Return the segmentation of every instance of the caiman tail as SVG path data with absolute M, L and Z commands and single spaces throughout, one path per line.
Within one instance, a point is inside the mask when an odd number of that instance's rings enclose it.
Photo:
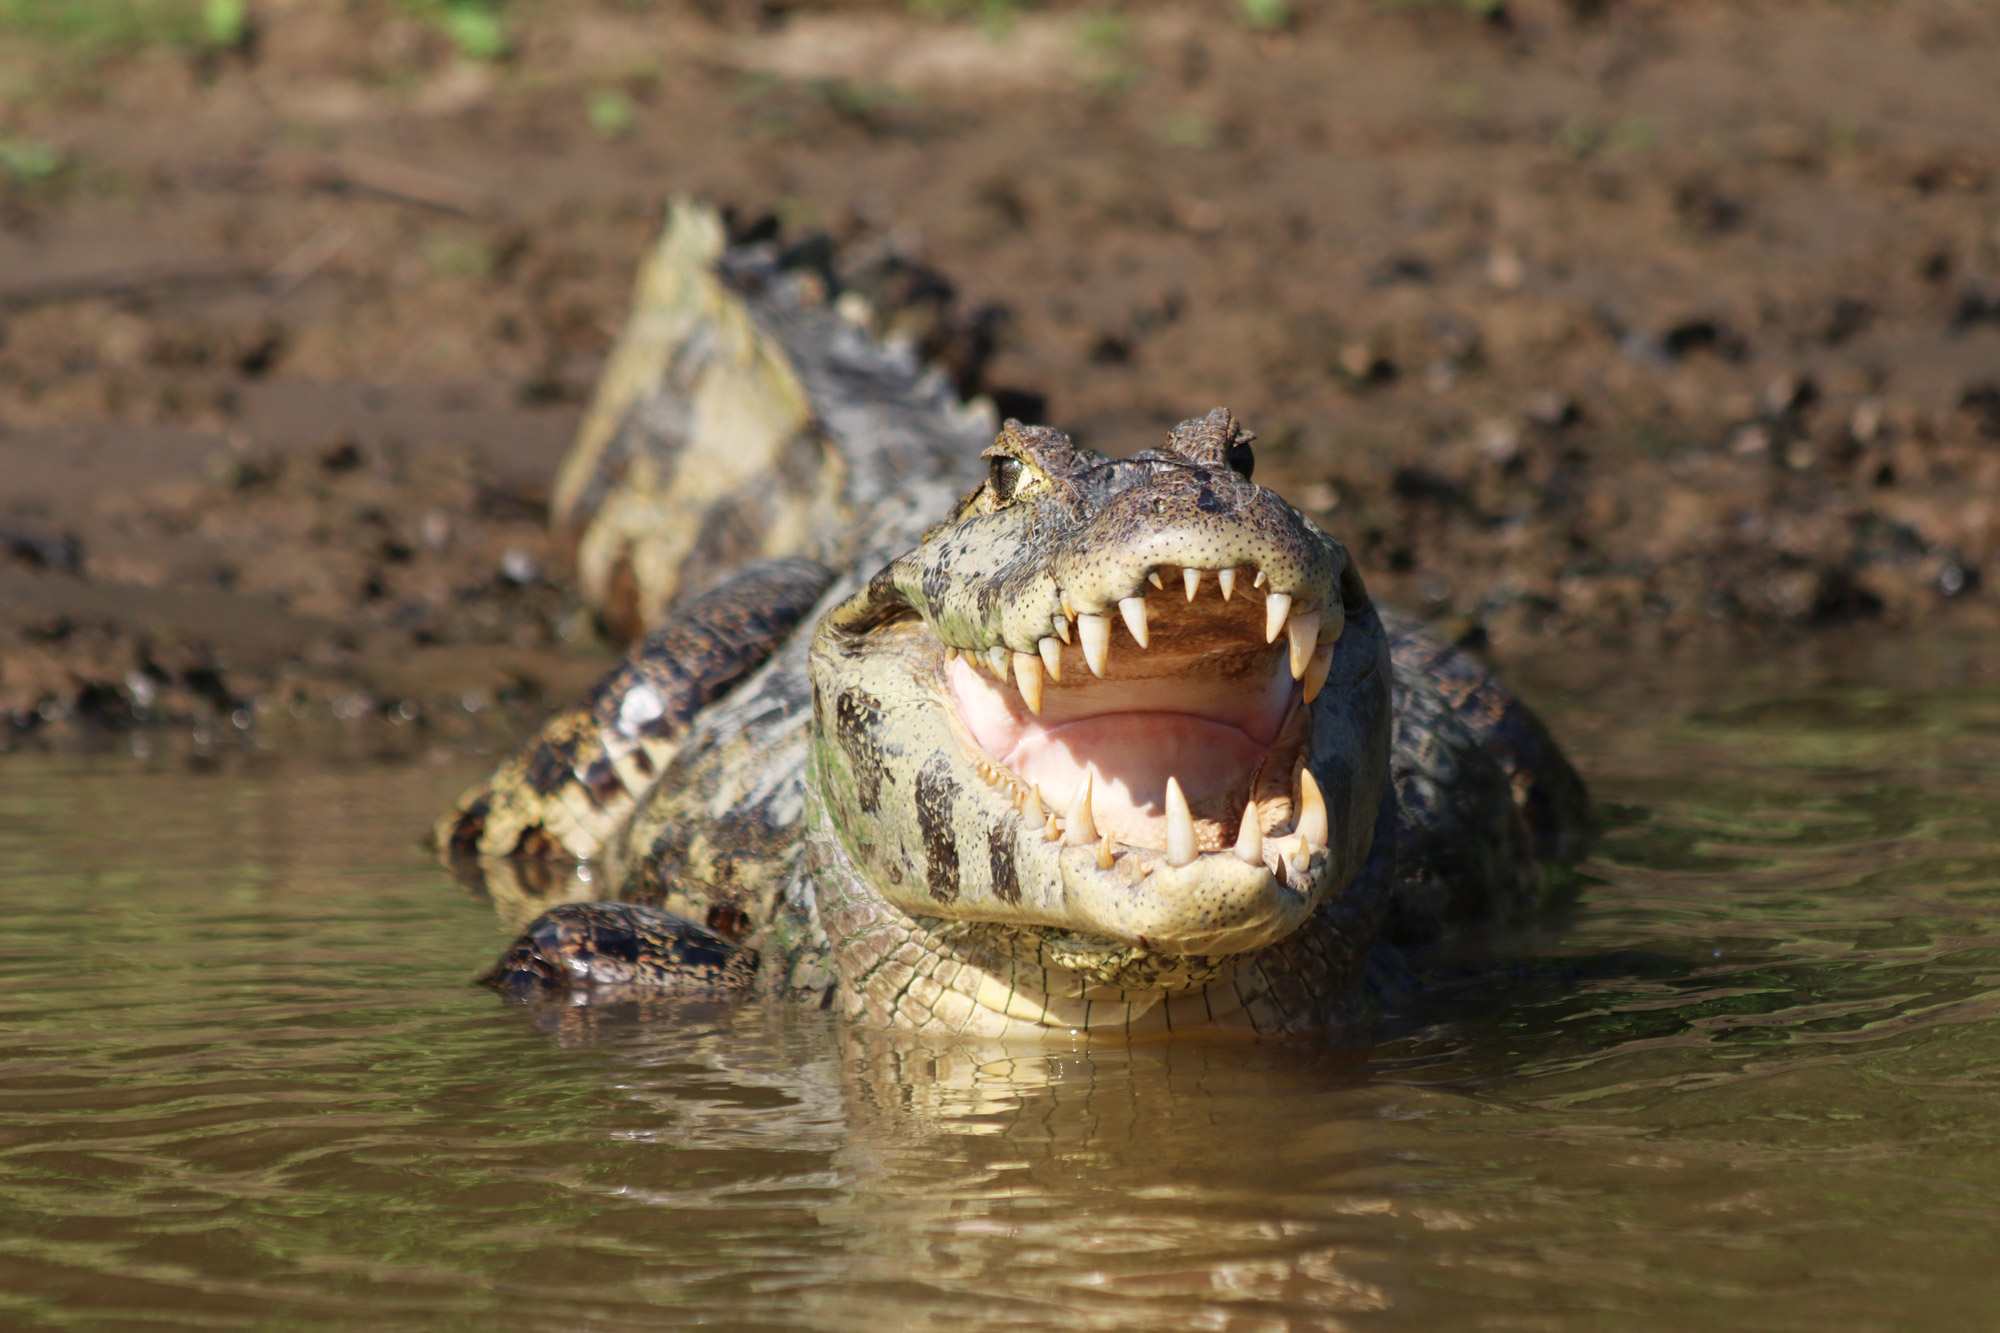
M 960 493 L 978 480 L 978 451 L 994 430 L 990 405 L 961 403 L 941 373 L 922 367 L 912 349 L 881 346 L 833 307 L 833 274 L 770 243 L 729 246 L 723 221 L 712 209 L 680 200 L 640 269 L 631 312 L 556 480 L 551 521 L 574 545 L 580 589 L 616 641 L 636 642 L 628 660 L 579 705 L 556 716 L 491 778 L 467 792 L 437 827 L 438 847 L 460 866 L 479 859 L 586 860 L 605 855 L 653 779 L 670 764 L 693 715 L 760 666 L 802 621 L 881 516 L 872 512 L 887 500 Z

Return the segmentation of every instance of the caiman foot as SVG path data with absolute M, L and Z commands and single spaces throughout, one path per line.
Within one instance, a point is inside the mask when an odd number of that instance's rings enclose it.
M 567 903 L 540 914 L 493 967 L 476 979 L 516 1001 L 525 1002 L 567 998 L 572 1002 L 597 1003 L 670 995 L 723 999 L 746 994 L 755 982 L 759 953 L 731 942 L 686 919 L 658 908 L 621 902 Z

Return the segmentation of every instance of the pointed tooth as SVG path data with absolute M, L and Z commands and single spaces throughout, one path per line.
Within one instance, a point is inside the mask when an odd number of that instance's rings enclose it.
M 1330 644 L 1315 648 L 1303 679 L 1305 702 L 1310 703 L 1322 690 L 1330 672 L 1334 653 L 1334 646 Z
M 1062 616 L 1053 616 L 1050 623 L 1056 635 L 1064 645 L 1072 642 L 1072 633 L 1069 620 Z
M 1292 600 L 1289 594 L 1273 592 L 1267 596 L 1266 611 L 1266 635 L 1267 643 L 1274 642 L 1285 625 L 1289 616 Z
M 1157 570 L 1149 571 L 1147 578 L 1149 583 L 1156 589 L 1164 590 L 1164 583 L 1161 575 Z
M 1232 597 L 1238 571 L 1233 567 L 1229 567 L 1218 570 L 1218 580 L 1223 600 L 1228 601 Z
M 1202 571 L 1198 568 L 1190 566 L 1183 569 L 1183 578 L 1187 601 L 1193 601 L 1199 592 Z
M 1064 617 L 1068 619 L 1076 619 L 1077 613 L 1067 590 L 1062 590 L 1059 594 L 1060 606 Z
M 1057 682 L 1061 682 L 1061 646 L 1053 636 L 1044 636 L 1038 640 L 1037 648 L 1041 661 L 1049 679 Z
M 1076 623 L 1086 661 L 1093 675 L 1102 678 L 1107 667 L 1110 636 L 1109 620 L 1101 614 L 1083 613 L 1077 616 Z
M 1031 827 L 1045 823 L 1046 813 L 1038 788 L 1029 787 L 1022 803 L 1021 812 L 1024 825 Z
M 1253 582 L 1253 588 L 1260 588 L 1264 586 L 1266 582 L 1266 574 L 1261 568 L 1256 572 Z
M 1307 611 L 1290 616 L 1285 625 L 1289 642 L 1289 663 L 1293 679 L 1299 679 L 1305 673 L 1316 647 L 1316 638 L 1321 617 L 1318 611 Z
M 1046 842 L 1055 843 L 1060 841 L 1061 833 L 1056 814 L 1051 810 L 1047 815 L 1043 830 L 1043 836 Z
M 954 646 L 947 645 L 945 651 L 945 656 L 947 663 L 956 661 L 960 655 L 959 649 Z
M 1113 840 L 1107 832 L 1098 843 L 1096 860 L 1097 868 L 1101 871 L 1107 871 L 1113 868 L 1116 859 L 1113 848 Z
M 1240 826 L 1238 838 L 1232 850 L 1240 860 L 1252 865 L 1263 864 L 1262 835 L 1256 804 L 1253 800 L 1246 803 Z
M 1088 767 L 1075 789 L 1067 811 L 1063 841 L 1068 846 L 1084 846 L 1096 840 L 1098 836 L 1092 816 L 1090 801 L 1094 769 Z
M 1297 832 L 1302 842 L 1301 853 L 1307 855 L 1328 845 L 1328 812 L 1319 787 L 1309 768 L 1301 768 L 1301 807 L 1297 825 Z
M 1196 835 L 1189 808 L 1180 785 L 1175 777 L 1169 776 L 1166 786 L 1165 804 L 1166 810 L 1166 859 L 1169 865 L 1183 866 L 1192 862 L 1198 854 Z
M 995 645 L 986 652 L 986 661 L 993 674 L 1003 683 L 1009 680 L 1009 670 L 1012 654 L 1004 645 Z
M 1017 653 L 1012 654 L 1014 675 L 1017 688 L 1032 714 L 1039 716 L 1042 709 L 1043 675 L 1043 661 L 1037 654 Z
M 1146 603 L 1142 595 L 1121 599 L 1118 604 L 1120 614 L 1132 636 L 1141 648 L 1147 648 L 1149 641 Z

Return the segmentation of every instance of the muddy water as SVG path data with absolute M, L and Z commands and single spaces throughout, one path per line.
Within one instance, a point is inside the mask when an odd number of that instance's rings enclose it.
M 820 1015 L 696 1006 L 538 1022 L 464 983 L 501 942 L 489 912 L 428 867 L 415 839 L 476 761 L 340 762 L 6 757 L 0 782 L 0 1326 L 110 1328 L 858 1328 L 1853 1329 L 1992 1326 L 2000 1264 L 2000 689 L 1739 691 L 1638 724 L 1588 697 L 1557 706 L 1613 820 L 1580 900 L 1557 920 L 1441 965 L 1371 1045 L 1171 1046 L 1089 1052 L 920 1052 L 842 1032 Z

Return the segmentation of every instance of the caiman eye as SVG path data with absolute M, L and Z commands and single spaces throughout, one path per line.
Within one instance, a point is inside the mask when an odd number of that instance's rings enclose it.
M 1253 450 L 1248 443 L 1237 443 L 1229 446 L 1226 457 L 1228 467 L 1246 479 L 1252 478 L 1255 462 Z
M 1018 458 L 1000 457 L 991 460 L 989 479 L 989 484 L 996 500 L 1004 503 L 1011 500 L 1023 474 L 1023 464 Z

